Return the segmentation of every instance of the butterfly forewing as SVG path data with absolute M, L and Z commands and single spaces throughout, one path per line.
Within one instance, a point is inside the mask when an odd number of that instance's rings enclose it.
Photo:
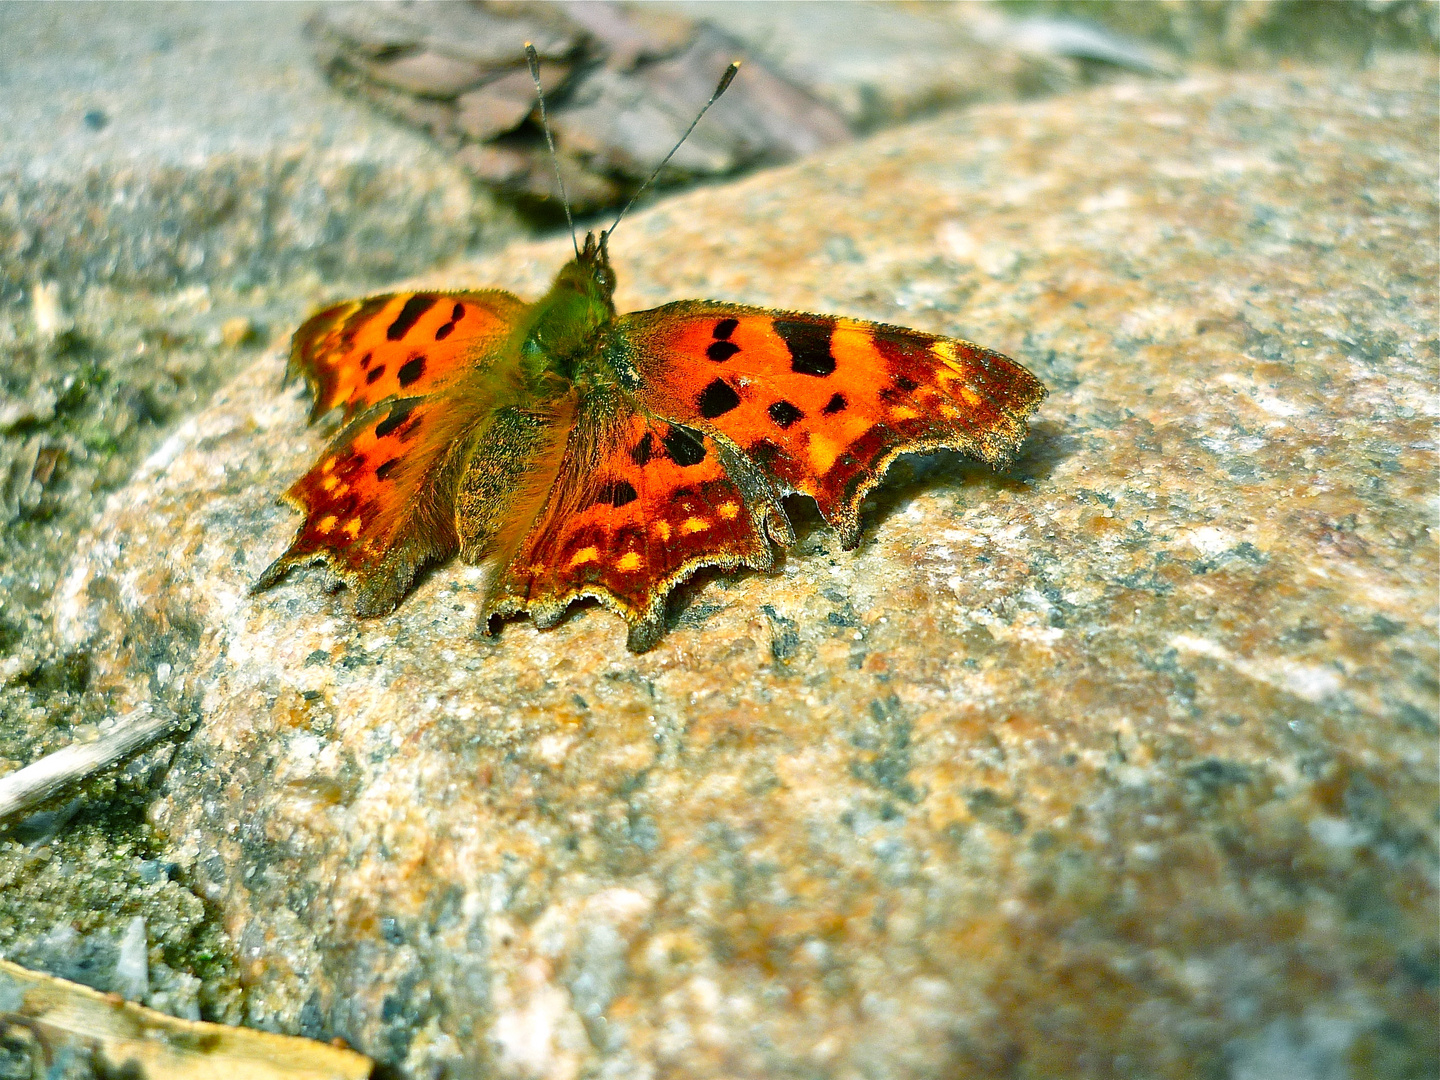
M 1024 419 L 1044 396 L 1044 388 L 1027 370 L 1004 356 L 970 343 L 877 323 L 690 300 L 620 317 L 617 340 L 620 360 L 638 374 L 637 396 L 644 406 L 667 418 L 725 436 L 783 488 L 812 496 L 848 547 L 858 539 L 857 513 L 861 499 L 899 452 L 947 447 L 963 450 L 996 465 L 1010 458 L 1025 435 Z
M 507 292 L 493 290 L 478 292 L 414 292 L 383 295 L 337 304 L 312 316 L 294 335 L 289 371 L 304 376 L 313 393 L 312 420 L 341 405 L 345 419 L 392 396 L 423 396 L 445 383 L 457 373 L 496 355 L 527 305 Z
M 485 372 L 514 351 L 506 348 L 526 305 L 506 292 L 396 293 L 337 305 L 312 317 L 295 333 L 289 371 L 303 373 L 315 397 L 311 420 L 339 405 L 348 424 L 334 439 L 314 467 L 285 493 L 286 500 L 307 515 L 289 549 L 262 574 L 256 589 L 274 584 L 291 566 L 320 559 L 355 589 L 357 614 L 376 614 L 392 609 L 407 591 L 421 566 L 454 554 L 459 542 L 454 506 L 457 483 L 473 445 L 490 423 L 496 406 Z

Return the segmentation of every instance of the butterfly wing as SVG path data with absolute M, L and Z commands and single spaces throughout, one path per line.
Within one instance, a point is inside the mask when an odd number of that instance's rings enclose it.
M 591 595 L 630 622 L 628 645 L 634 652 L 650 648 L 662 633 L 665 595 L 700 566 L 771 568 L 774 555 L 769 539 L 793 543 L 793 535 L 769 484 L 717 436 L 637 412 L 622 394 L 592 397 L 582 404 L 550 495 L 502 576 L 490 609 L 500 615 L 528 611 L 541 628 L 554 624 L 572 600 Z
M 313 468 L 286 492 L 284 498 L 306 516 L 291 546 L 260 575 L 255 592 L 273 585 L 294 565 L 322 560 L 354 589 L 357 615 L 383 614 L 397 606 L 423 565 L 450 556 L 460 545 L 454 511 L 456 488 L 474 446 L 492 423 L 504 395 L 504 376 L 488 373 L 504 357 L 525 305 L 507 292 L 398 293 L 337 305 L 311 317 L 294 335 L 289 371 L 303 375 L 315 395 L 311 420 L 339 406 L 347 423 Z
M 312 421 L 340 405 L 345 420 L 390 397 L 421 397 L 449 381 L 454 375 L 498 354 L 518 321 L 525 303 L 506 291 L 494 290 L 475 292 L 417 292 L 382 295 L 339 303 L 312 316 L 294 334 L 287 376 L 303 375 L 313 394 Z
M 621 376 L 632 383 L 641 406 L 658 416 L 731 441 L 782 489 L 812 496 L 847 548 L 858 543 L 858 510 L 863 499 L 899 453 L 954 448 L 999 466 L 1011 458 L 1026 434 L 1026 419 L 1047 393 L 1038 380 L 1014 360 L 971 343 L 872 322 L 703 301 L 685 301 L 620 317 L 608 354 Z
M 355 612 L 363 617 L 393 611 L 423 565 L 450 556 L 458 546 L 452 503 L 456 476 L 463 463 L 467 432 L 440 397 L 398 399 L 368 409 L 341 431 L 311 470 L 288 489 L 283 498 L 306 516 L 290 547 L 264 571 L 253 589 L 258 592 L 274 585 L 292 566 L 322 560 L 356 592 Z

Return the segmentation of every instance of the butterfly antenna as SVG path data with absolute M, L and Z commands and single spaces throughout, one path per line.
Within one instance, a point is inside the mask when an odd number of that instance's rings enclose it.
M 542 126 L 560 191 L 566 219 L 571 233 L 572 245 L 578 258 L 580 254 L 572 215 L 551 131 L 549 127 L 543 91 L 539 75 L 539 60 L 538 55 L 532 43 L 526 42 L 524 47 L 529 70 L 536 89 L 541 114 Z
M 655 180 L 666 165 L 693 131 L 703 116 L 728 87 L 740 68 L 740 60 L 732 62 L 721 77 L 715 90 L 676 144 L 639 188 L 634 193 L 604 235 L 608 238 L 642 192 Z

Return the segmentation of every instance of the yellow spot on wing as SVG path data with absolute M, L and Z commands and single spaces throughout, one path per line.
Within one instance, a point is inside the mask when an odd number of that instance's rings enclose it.
M 599 561 L 599 553 L 597 548 L 593 546 L 589 546 L 578 550 L 571 558 L 568 565 L 572 568 L 588 563 Z
M 343 531 L 353 539 L 359 534 L 362 525 L 362 521 L 358 516 L 349 520 L 344 527 Z
M 809 442 L 809 455 L 813 469 L 819 475 L 823 475 L 829 471 L 839 453 L 841 448 L 838 442 L 813 433 Z
M 320 533 L 327 534 L 333 530 L 337 522 L 336 516 L 332 514 L 322 517 L 317 523 L 317 528 Z
M 637 570 L 642 564 L 642 560 L 640 556 L 637 552 L 631 551 L 620 557 L 616 564 L 619 569 L 627 572 Z
M 704 531 L 709 528 L 709 522 L 697 517 L 689 517 L 681 524 L 680 529 L 681 533 L 686 535 Z
M 958 362 L 955 342 L 945 339 L 939 339 L 931 347 L 932 353 L 945 364 L 957 371 L 961 370 Z
M 917 418 L 919 413 L 915 410 L 907 406 L 893 406 L 890 411 L 892 418 L 896 420 L 905 420 Z
M 337 477 L 331 476 L 326 476 L 321 483 L 322 488 L 328 492 L 333 492 L 340 482 Z
M 980 403 L 981 397 L 976 391 L 966 384 L 961 384 L 959 391 L 961 398 L 968 404 L 973 406 Z
M 322 464 L 322 472 L 327 473 L 327 474 L 333 471 L 336 463 L 336 459 L 332 457 L 325 460 Z
M 718 506 L 717 509 L 719 516 L 727 520 L 733 519 L 737 516 L 739 508 L 737 504 L 733 502 L 727 502 Z
M 653 530 L 658 537 L 663 541 L 668 541 L 672 531 L 670 525 L 664 521 L 656 521 L 653 526 Z

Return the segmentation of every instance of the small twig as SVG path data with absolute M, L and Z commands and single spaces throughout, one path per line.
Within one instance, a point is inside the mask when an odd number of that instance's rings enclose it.
M 0 779 L 0 822 L 42 803 L 64 790 L 129 757 L 184 725 L 189 718 L 166 711 L 156 716 L 149 704 L 139 707 L 118 720 L 111 729 L 93 742 L 76 743 L 48 755 Z
M 56 1075 L 58 1067 L 41 1068 L 37 1065 L 80 1057 L 110 1063 L 104 1075 L 145 1077 L 149 1080 L 194 1080 L 198 1077 L 225 1077 L 231 1080 L 369 1080 L 376 1065 L 371 1059 L 346 1048 L 302 1038 L 170 1016 L 131 1001 L 0 959 L 0 1032 L 20 1027 L 31 1036 L 38 1074 Z

